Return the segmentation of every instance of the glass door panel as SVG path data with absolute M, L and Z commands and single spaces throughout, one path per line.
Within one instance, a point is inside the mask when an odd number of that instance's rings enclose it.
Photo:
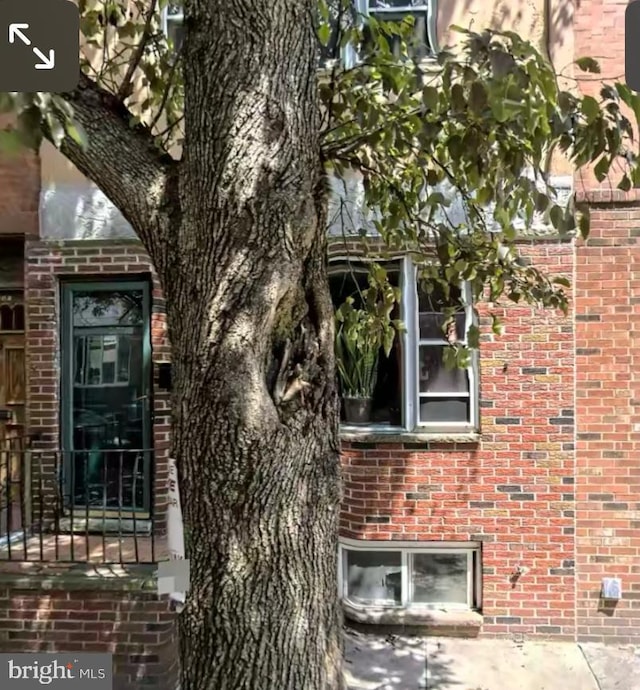
M 70 323 L 67 330 L 70 354 L 68 358 L 66 433 L 70 466 L 68 470 L 71 492 L 75 506 L 114 510 L 149 510 L 150 425 L 149 410 L 150 378 L 148 336 L 148 294 L 145 285 L 138 285 L 109 290 L 108 284 L 90 291 L 81 286 L 68 286 L 67 303 Z

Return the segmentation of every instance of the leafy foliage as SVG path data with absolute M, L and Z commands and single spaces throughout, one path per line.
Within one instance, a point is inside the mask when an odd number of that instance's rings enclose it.
M 567 310 L 567 281 L 564 276 L 550 276 L 519 259 L 516 241 L 546 226 L 562 237 L 587 236 L 589 224 L 588 208 L 561 200 L 547 172 L 552 151 L 563 152 L 577 168 L 593 165 L 596 178 L 602 181 L 615 172 L 617 187 L 624 191 L 640 183 L 631 122 L 640 119 L 640 97 L 621 84 L 603 84 L 597 97 L 562 90 L 552 67 L 528 41 L 511 32 L 458 30 L 465 40 L 462 51 L 444 50 L 428 62 L 415 60 L 409 46 L 413 35 L 412 19 L 395 24 L 357 14 L 352 0 L 318 0 L 317 32 L 320 58 L 324 71 L 318 85 L 323 106 L 322 151 L 327 173 L 339 180 L 357 182 L 363 190 L 366 218 L 359 233 L 377 232 L 387 248 L 412 252 L 425 280 L 445 284 L 467 281 L 474 300 L 484 296 L 489 301 L 508 300 Z M 121 106 L 132 126 L 151 130 L 159 153 L 175 153 L 184 136 L 182 116 L 184 101 L 180 56 L 164 35 L 162 17 L 168 0 L 79 0 L 83 38 L 82 70 Z M 17 112 L 17 127 L 0 135 L 3 150 L 15 149 L 15 141 L 37 147 L 43 133 L 59 148 L 67 140 L 83 147 L 92 145 L 74 120 L 70 94 L 0 93 L 0 112 Z M 578 59 L 577 68 L 596 75 L 600 67 L 592 57 Z M 345 70 L 338 59 L 348 50 L 360 59 Z M 401 54 L 391 47 L 392 39 L 401 46 Z
M 567 310 L 566 282 L 563 277 L 550 277 L 519 261 L 515 242 L 538 225 L 552 227 L 562 237 L 588 233 L 587 209 L 564 204 L 549 181 L 548 162 L 554 147 L 565 153 L 577 168 L 596 162 L 595 173 L 602 180 L 617 162 L 625 169 L 618 188 L 627 189 L 639 179 L 636 154 L 632 151 L 633 126 L 621 106 L 627 105 L 637 120 L 640 98 L 622 85 L 602 87 L 599 101 L 560 90 L 553 69 L 532 46 L 514 33 L 486 31 L 479 33 L 458 29 L 466 38 L 463 53 L 442 52 L 428 71 L 410 59 L 398 60 L 389 51 L 386 37 L 390 29 L 379 22 L 369 22 L 369 30 L 377 39 L 377 49 L 355 68 L 334 74 L 331 83 L 322 89 L 327 117 L 324 139 L 327 161 L 337 176 L 362 175 L 367 208 L 376 210 L 370 222 L 387 246 L 412 251 L 420 258 L 425 277 L 443 284 L 468 280 L 475 300 L 485 294 L 494 303 L 505 294 L 509 299 Z M 348 40 L 362 43 L 362 31 L 354 26 Z M 395 26 L 394 30 L 408 37 L 411 27 Z M 593 70 L 593 60 L 581 61 L 583 68 Z
M 348 297 L 336 311 L 336 364 L 341 385 L 342 394 L 347 397 L 358 398 L 370 398 L 375 388 L 380 351 L 389 356 L 396 333 L 402 332 L 404 327 L 400 321 L 392 318 L 393 311 L 400 299 L 400 290 L 389 283 L 386 271 L 378 264 L 373 264 L 369 276 L 369 286 L 363 293 Z

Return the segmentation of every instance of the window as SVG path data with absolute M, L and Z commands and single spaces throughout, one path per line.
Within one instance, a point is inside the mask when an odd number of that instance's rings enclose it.
M 395 338 L 393 347 L 388 358 L 381 350 L 378 358 L 376 381 L 372 403 L 371 422 L 398 427 L 402 425 L 402 345 L 400 338 Z M 356 301 L 356 306 L 362 306 L 362 294 L 367 287 L 369 267 L 361 262 L 341 261 L 331 265 L 330 272 L 330 286 L 334 304 L 337 307 L 345 301 L 347 297 L 353 297 Z M 388 262 L 385 266 L 389 282 L 395 286 L 399 286 L 401 267 L 400 262 Z M 401 318 L 400 313 L 395 313 L 393 318 Z
M 410 56 L 419 61 L 434 54 L 436 50 L 436 25 L 435 0 L 353 0 L 351 13 L 340 12 L 340 0 L 328 0 L 329 20 L 332 29 L 328 45 L 320 48 L 320 64 L 325 66 L 335 57 L 340 35 L 339 20 L 345 25 L 365 26 L 364 36 L 365 48 L 368 41 L 366 29 L 366 16 L 374 16 L 378 21 L 401 22 L 409 17 L 413 17 L 413 39 L 408 41 L 407 48 Z M 343 64 L 347 68 L 353 67 L 361 57 L 357 54 L 360 47 L 352 44 L 343 47 L 340 51 Z M 390 49 L 397 57 L 401 57 L 401 46 L 398 36 L 386 36 Z
M 428 0 L 368 0 L 368 14 L 379 21 L 392 22 L 402 22 L 409 17 L 413 18 L 413 36 L 407 47 L 410 56 L 416 59 L 423 59 L 434 53 L 433 31 L 430 21 L 432 19 L 431 4 Z M 399 36 L 387 36 L 391 52 L 397 57 L 401 57 L 401 48 Z
M 386 269 L 390 284 L 400 287 L 402 296 L 400 305 L 393 317 L 402 320 L 407 332 L 396 336 L 389 358 L 381 351 L 378 360 L 376 385 L 373 394 L 371 413 L 366 423 L 360 423 L 357 428 L 394 431 L 470 432 L 478 428 L 478 354 L 473 352 L 467 369 L 446 369 L 444 361 L 444 351 L 453 341 L 464 345 L 469 327 L 474 324 L 475 315 L 467 287 L 452 288 L 448 296 L 430 286 L 419 282 L 416 267 L 409 257 L 396 261 L 380 262 Z M 368 265 L 363 260 L 336 259 L 329 264 L 330 285 L 334 306 L 342 304 L 348 295 L 356 299 L 367 283 Z M 446 308 L 458 309 L 446 334 L 443 328 L 448 319 L 444 313 Z M 353 423 L 346 413 L 343 399 L 342 426 L 349 427 Z
M 393 22 L 401 22 L 411 16 L 414 21 L 413 39 L 407 47 L 411 57 L 419 60 L 434 54 L 436 45 L 435 36 L 435 0 L 353 0 L 352 10 L 346 17 L 340 9 L 341 0 L 328 0 L 329 19 L 331 30 L 328 45 L 318 47 L 320 65 L 325 66 L 334 58 L 337 50 L 341 53 L 342 62 L 348 69 L 358 61 L 357 46 L 350 45 L 337 49 L 340 33 L 339 18 L 343 24 L 361 24 L 366 20 L 366 16 L 373 16 L 380 21 Z M 175 50 L 179 50 L 184 33 L 183 23 L 184 19 L 182 2 L 170 2 L 162 14 L 163 29 Z M 400 42 L 398 36 L 386 36 L 392 53 L 400 57 Z
M 464 343 L 467 329 L 473 321 L 473 313 L 470 309 L 456 313 L 445 334 L 444 330 L 446 319 L 443 311 L 452 305 L 464 303 L 459 289 L 453 288 L 447 298 L 439 288 L 428 294 L 424 286 L 420 285 L 418 291 L 418 378 L 419 382 L 418 401 L 418 420 L 420 424 L 463 424 L 471 420 L 471 369 L 446 369 L 443 359 L 444 348 L 451 342 Z
M 164 30 L 174 50 L 178 51 L 181 45 L 184 32 L 183 21 L 183 9 L 181 3 L 173 2 L 168 5 L 163 14 L 163 18 Z
M 7 292 L 0 294 L 0 332 L 4 331 L 9 332 L 23 332 L 25 328 L 25 317 L 24 306 L 22 300 L 22 293 L 17 292 Z
M 360 542 L 353 540 L 344 540 L 340 547 L 340 587 L 343 600 L 357 607 L 382 607 L 472 609 L 480 608 L 481 577 L 480 548 L 477 544 L 430 543 L 426 545 L 407 545 L 394 542 Z

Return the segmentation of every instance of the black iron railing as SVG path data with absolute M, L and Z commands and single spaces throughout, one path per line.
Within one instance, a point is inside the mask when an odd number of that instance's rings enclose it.
M 0 561 L 31 561 L 86 562 L 106 564 L 130 564 L 156 561 L 156 538 L 154 528 L 151 483 L 154 451 L 129 449 L 94 449 L 77 451 L 53 451 L 34 449 L 16 439 L 11 441 L 0 441 Z

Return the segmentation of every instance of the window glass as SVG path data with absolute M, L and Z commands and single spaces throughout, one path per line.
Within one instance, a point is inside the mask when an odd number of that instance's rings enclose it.
M 379 354 L 376 385 L 373 396 L 372 424 L 399 426 L 403 424 L 402 413 L 403 400 L 402 381 L 402 338 L 396 335 L 390 355 L 386 357 L 382 349 Z M 330 287 L 334 308 L 339 307 L 349 297 L 354 298 L 356 307 L 362 307 L 361 296 L 368 286 L 368 266 L 362 262 L 336 262 L 330 266 Z M 384 266 L 391 284 L 397 287 L 400 283 L 400 267 L 396 262 Z M 393 318 L 400 318 L 399 308 L 396 308 Z M 342 414 L 344 422 L 344 408 Z
M 467 394 L 469 389 L 468 372 L 464 369 L 457 368 L 451 369 L 446 369 L 443 358 L 443 346 L 419 346 L 419 380 L 421 393 L 440 394 L 450 394 L 454 395 Z
M 439 553 L 417 553 L 412 556 L 412 565 L 411 578 L 413 594 L 412 603 L 427 604 L 451 603 L 469 605 L 468 596 L 468 558 L 466 553 L 447 554 Z
M 142 325 L 143 321 L 143 294 L 141 290 L 121 291 L 106 291 L 74 292 L 72 306 L 74 327 L 92 327 Z
M 419 60 L 427 57 L 433 52 L 429 41 L 428 24 L 428 9 L 426 0 L 369 0 L 369 13 L 380 21 L 401 23 L 409 17 L 413 17 L 413 35 L 407 42 L 407 50 L 409 57 Z M 402 57 L 402 49 L 400 37 L 389 35 L 385 36 L 392 54 L 398 58 Z M 370 44 L 371 36 L 365 36 L 365 44 Z
M 457 368 L 449 369 L 444 364 L 445 347 L 452 343 L 464 341 L 468 327 L 467 318 L 461 299 L 461 291 L 456 287 L 451 287 L 447 295 L 440 284 L 430 284 L 420 281 L 418 289 L 418 322 L 419 326 L 418 361 L 418 422 L 431 425 L 438 423 L 454 424 L 458 423 L 463 424 L 471 422 L 471 381 L 468 369 Z M 452 308 L 457 310 L 452 321 L 445 326 L 450 319 L 444 311 Z
M 419 409 L 420 422 L 431 425 L 439 423 L 446 424 L 464 424 L 470 422 L 470 401 L 469 397 L 459 398 L 442 398 L 436 397 L 430 398 L 420 397 Z
M 24 331 L 25 323 L 24 306 L 22 302 L 22 293 L 10 291 L 0 294 L 0 331 Z
M 429 286 L 429 292 L 426 284 L 420 283 L 418 289 L 418 300 L 420 339 L 425 340 L 440 340 L 444 342 L 462 341 L 465 337 L 466 329 L 466 315 L 462 307 L 460 290 L 456 287 L 452 286 L 447 297 L 439 284 L 433 284 Z M 447 320 L 444 311 L 448 308 L 454 308 L 457 312 L 454 316 L 454 323 L 448 325 L 447 332 L 443 326 Z
M 391 8 L 398 9 L 409 9 L 417 7 L 421 7 L 423 8 L 427 6 L 427 0 L 369 0 L 369 6 L 370 10 Z
M 182 18 L 168 17 L 167 20 L 167 36 L 172 45 L 173 48 L 177 53 L 180 49 L 182 44 L 184 33 L 184 27 Z
M 347 598 L 355 604 L 393 604 L 400 605 L 402 601 L 401 581 L 402 561 L 401 553 L 393 551 L 347 551 Z

